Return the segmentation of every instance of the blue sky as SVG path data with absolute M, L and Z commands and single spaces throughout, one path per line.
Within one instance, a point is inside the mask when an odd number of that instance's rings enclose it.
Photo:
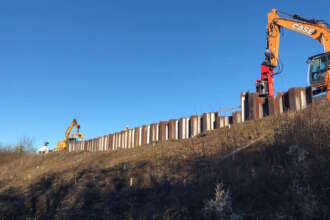
M 282 11 L 299 14 L 308 18 L 322 18 L 330 23 L 329 4 L 327 0 L 319 1 L 236 1 L 148 0 L 114 1 L 110 0 L 86 1 L 63 0 L 51 1 L 38 0 L 22 1 L 0 1 L 0 77 L 0 143 L 5 144 L 14 144 L 20 136 L 34 137 L 38 148 L 45 141 L 49 141 L 51 147 L 55 146 L 57 141 L 63 138 L 66 129 L 73 117 L 77 118 L 87 138 L 99 136 L 123 129 L 127 125 L 133 127 L 154 122 L 216 110 L 220 108 L 238 106 L 240 91 L 255 91 L 255 80 L 260 77 L 260 65 L 263 59 L 266 40 L 265 29 L 268 11 L 275 7 Z M 323 48 L 317 42 L 302 35 L 285 30 L 281 38 L 280 55 L 285 65 L 283 73 L 275 78 L 275 91 L 284 91 L 291 87 L 307 85 L 307 66 L 305 62 L 310 55 L 323 52 Z

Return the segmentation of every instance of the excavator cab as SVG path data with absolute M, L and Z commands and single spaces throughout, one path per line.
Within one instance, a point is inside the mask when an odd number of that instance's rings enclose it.
M 324 83 L 324 79 L 326 71 L 329 69 L 330 53 L 323 53 L 310 57 L 307 61 L 307 62 L 309 65 L 309 77 L 310 85 L 315 86 L 319 85 Z
M 309 84 L 313 87 L 315 88 L 314 93 L 317 94 L 325 91 L 325 76 L 330 69 L 330 52 L 326 52 L 328 53 L 324 53 L 313 56 L 308 59 L 307 62 L 309 65 L 309 71 L 308 69 L 309 77 Z

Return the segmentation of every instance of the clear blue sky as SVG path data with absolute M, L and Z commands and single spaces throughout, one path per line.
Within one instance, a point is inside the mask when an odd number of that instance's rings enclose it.
M 252 1 L 190 0 L 142 0 L 120 1 L 108 0 L 88 1 L 62 0 L 50 1 L 38 0 L 22 1 L 0 1 L 0 103 L 0 142 L 4 144 L 14 144 L 20 136 L 34 137 L 38 148 L 48 139 L 51 147 L 55 146 L 57 141 L 63 138 L 65 130 L 74 116 L 81 124 L 82 130 L 88 138 L 106 134 L 123 129 L 127 124 L 132 127 L 159 121 L 210 111 L 215 111 L 221 107 L 239 106 L 239 96 L 241 91 L 255 91 L 255 80 L 260 76 L 260 64 L 263 59 L 266 41 L 265 30 L 267 12 L 273 8 L 292 13 L 297 13 L 308 18 L 321 18 L 330 22 L 329 5 L 328 0 L 301 1 L 273 0 Z M 291 87 L 307 85 L 307 66 L 305 62 L 308 56 L 322 52 L 324 48 L 315 41 L 299 34 L 285 30 L 281 39 L 280 54 L 285 66 L 283 74 L 275 78 L 276 91 L 285 90 Z

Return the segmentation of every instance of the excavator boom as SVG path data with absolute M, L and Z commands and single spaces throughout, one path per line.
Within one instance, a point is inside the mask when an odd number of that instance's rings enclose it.
M 330 30 L 326 23 L 321 22 L 317 22 L 317 20 L 311 20 L 305 19 L 297 15 L 293 15 L 292 19 L 279 17 L 276 9 L 274 9 L 268 14 L 267 35 L 267 49 L 266 47 L 267 52 L 266 59 L 272 67 L 277 67 L 278 65 L 279 52 L 280 30 L 281 28 L 285 28 L 302 34 L 316 40 L 323 45 L 325 53 L 330 51 Z

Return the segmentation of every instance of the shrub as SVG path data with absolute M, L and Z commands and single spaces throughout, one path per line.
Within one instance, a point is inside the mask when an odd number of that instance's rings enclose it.
M 231 219 L 233 214 L 232 211 L 232 198 L 229 190 L 224 189 L 224 187 L 223 183 L 219 183 L 216 187 L 215 194 L 215 198 L 208 201 L 207 201 L 203 210 L 204 215 L 209 219 Z

